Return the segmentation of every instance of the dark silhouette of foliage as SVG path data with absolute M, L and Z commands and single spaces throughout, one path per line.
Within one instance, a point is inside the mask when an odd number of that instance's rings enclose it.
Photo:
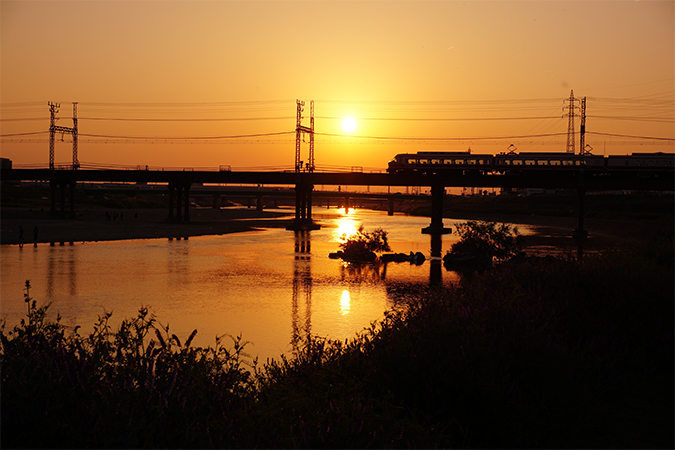
M 507 224 L 497 224 L 496 222 L 474 221 L 467 221 L 456 226 L 457 233 L 461 239 L 457 242 L 453 244 L 449 253 L 454 254 L 469 254 L 490 261 L 494 259 L 497 261 L 504 261 L 516 255 L 522 251 L 522 237 L 519 233 L 518 229 Z
M 343 258 L 347 259 L 368 261 L 375 259 L 375 253 L 387 252 L 391 250 L 388 241 L 387 232 L 380 228 L 375 229 L 372 233 L 365 232 L 362 224 L 358 229 L 355 235 L 348 238 L 343 234 L 344 242 L 339 245 L 344 254 Z

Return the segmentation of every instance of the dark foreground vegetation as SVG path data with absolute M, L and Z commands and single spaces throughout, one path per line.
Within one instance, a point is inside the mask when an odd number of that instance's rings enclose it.
M 457 447 L 476 448 L 535 447 L 674 448 L 673 338 L 674 292 L 673 240 L 671 235 L 633 249 L 586 257 L 582 265 L 571 259 L 513 260 L 466 278 L 455 288 L 411 298 L 407 309 L 389 313 L 384 320 L 345 343 L 314 338 L 294 357 L 257 366 L 246 358 L 244 344 L 237 338 L 219 342 L 212 348 L 195 348 L 160 327 L 146 308 L 115 331 L 106 324 L 110 316 L 103 316 L 92 334 L 85 337 L 46 318 L 46 307 L 39 307 L 26 291 L 27 319 L 11 330 L 2 329 L 2 448 L 185 447 L 335 447 Z

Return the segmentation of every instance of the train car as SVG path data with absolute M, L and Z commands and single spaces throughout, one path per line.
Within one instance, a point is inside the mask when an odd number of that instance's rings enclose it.
M 419 152 L 415 154 L 398 154 L 389 162 L 388 171 L 390 173 L 412 172 L 427 173 L 451 173 L 464 174 L 473 172 L 478 173 L 484 173 L 492 170 L 494 156 L 485 154 L 473 154 L 469 151 L 463 152 Z
M 656 153 L 634 153 L 630 155 L 612 155 L 608 156 L 606 165 L 608 173 L 616 175 L 652 176 L 667 175 L 672 177 L 675 170 L 675 155 L 661 152 Z
M 550 174 L 562 174 L 575 172 L 582 168 L 586 171 L 593 172 L 604 172 L 605 168 L 605 160 L 603 156 L 587 155 L 579 155 L 562 152 L 551 153 L 537 152 L 524 152 L 515 154 L 517 153 L 500 154 L 494 157 L 494 171 L 498 173 L 516 173 L 540 171 Z

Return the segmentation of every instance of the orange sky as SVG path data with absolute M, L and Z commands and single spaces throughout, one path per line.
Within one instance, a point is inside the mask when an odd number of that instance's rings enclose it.
M 675 151 L 675 3 L 670 1 L 568 1 L 556 2 L 484 1 L 318 2 L 150 1 L 34 2 L 0 1 L 0 113 L 1 155 L 17 164 L 48 164 L 49 101 L 61 103 L 58 126 L 72 127 L 72 102 L 78 102 L 80 163 L 164 167 L 292 167 L 294 157 L 296 99 L 315 100 L 317 167 L 356 166 L 383 171 L 394 153 L 470 149 L 475 153 L 498 153 L 513 144 L 521 151 L 564 151 L 568 124 L 563 108 L 572 88 L 576 97 L 587 97 L 587 142 L 596 154 L 624 154 L 634 152 Z M 69 135 L 57 137 L 56 162 L 69 163 L 72 153 Z M 349 135 L 339 126 L 346 115 L 356 118 L 357 129 Z M 302 154 L 305 159 L 309 148 L 303 143 Z M 309 126 L 309 104 L 304 125 Z

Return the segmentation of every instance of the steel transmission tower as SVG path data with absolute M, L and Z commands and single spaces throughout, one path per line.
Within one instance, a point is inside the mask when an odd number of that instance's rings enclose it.
M 295 156 L 295 172 L 302 172 L 302 163 L 300 154 L 302 133 L 308 133 L 310 138 L 309 145 L 309 159 L 305 167 L 305 171 L 313 172 L 315 167 L 314 148 L 314 100 L 310 101 L 310 127 L 302 126 L 302 120 L 303 118 L 302 113 L 304 109 L 305 102 L 298 100 L 296 102 L 297 107 L 296 120 L 296 133 Z
M 569 104 L 562 109 L 568 109 L 567 115 L 569 118 L 568 125 L 568 129 L 566 151 L 568 153 L 575 154 L 574 125 L 575 109 L 577 109 L 576 103 L 579 100 L 574 98 L 573 89 L 568 100 Z
M 50 112 L 49 145 L 49 168 L 53 170 L 55 165 L 54 160 L 55 135 L 58 131 L 63 134 L 67 133 L 73 135 L 73 153 L 72 168 L 75 169 L 79 168 L 78 151 L 78 131 L 77 108 L 77 102 L 73 102 L 73 128 L 57 126 L 55 122 L 59 119 L 55 116 L 59 112 L 60 104 L 49 102 L 48 104 Z

